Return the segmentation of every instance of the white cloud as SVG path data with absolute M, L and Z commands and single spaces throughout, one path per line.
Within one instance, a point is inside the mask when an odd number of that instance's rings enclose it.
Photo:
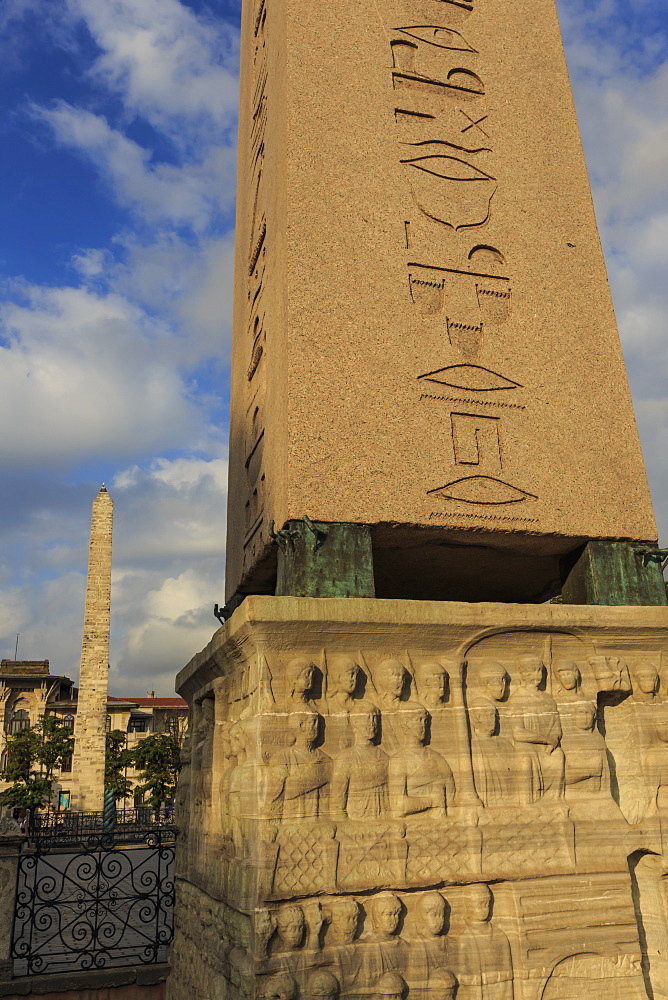
M 202 422 L 170 354 L 169 330 L 115 293 L 100 295 L 83 289 L 26 287 L 24 305 L 6 301 L 0 308 L 0 322 L 7 344 L 0 347 L 0 419 L 5 427 L 13 426 L 13 434 L 4 434 L 1 449 L 5 461 L 73 464 L 86 458 L 113 459 L 186 443 Z
M 198 142 L 205 138 L 202 129 L 215 125 L 217 134 L 224 128 L 233 128 L 236 117 L 237 91 L 238 29 L 220 19 L 198 17 L 192 9 L 174 0 L 84 0 L 70 0 L 70 9 L 84 18 L 88 28 L 102 52 L 91 72 L 109 89 L 121 95 L 126 108 L 141 115 L 179 144 L 192 139 L 196 130 Z
M 232 206 L 234 194 L 235 154 L 228 146 L 207 146 L 205 154 L 200 161 L 184 161 L 178 164 L 152 162 L 150 151 L 111 127 L 104 117 L 60 101 L 50 108 L 32 106 L 32 114 L 50 126 L 57 142 L 82 154 L 92 162 L 109 186 L 115 200 L 121 206 L 135 212 L 147 222 L 161 225 L 188 226 L 198 233 L 206 231 L 217 218 L 219 212 Z

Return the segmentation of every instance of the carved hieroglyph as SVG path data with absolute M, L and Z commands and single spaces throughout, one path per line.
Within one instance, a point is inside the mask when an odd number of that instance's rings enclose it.
M 180 673 L 177 686 L 192 706 L 191 732 L 177 798 L 179 888 L 169 996 L 327 998 L 393 997 L 400 1000 L 523 1000 L 590 997 L 612 1000 L 668 997 L 668 900 L 664 883 L 668 872 L 668 609 L 505 605 L 248 597 L 207 648 Z
M 308 515 L 315 521 L 394 525 L 397 570 L 414 585 L 423 562 L 402 557 L 403 549 L 422 545 L 420 528 L 453 543 L 473 528 L 481 545 L 502 533 L 507 547 L 529 556 L 556 559 L 588 538 L 652 540 L 656 535 L 561 44 L 554 0 L 532 0 L 531 8 L 509 0 L 388 0 L 380 4 L 343 1 L 312 10 L 301 0 L 244 0 L 227 567 L 227 592 L 255 590 L 271 556 L 269 526 Z M 526 573 L 504 583 L 524 600 L 538 598 L 549 571 L 531 584 Z M 381 559 L 377 582 L 380 596 L 400 596 L 383 576 Z M 373 547 L 382 551 L 394 543 L 377 530 Z

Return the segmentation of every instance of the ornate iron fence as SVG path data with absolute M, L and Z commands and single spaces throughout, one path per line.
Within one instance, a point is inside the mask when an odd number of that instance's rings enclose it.
M 164 842 L 173 831 L 171 809 L 154 810 L 148 805 L 116 811 L 112 821 L 105 812 L 67 810 L 58 812 L 36 813 L 32 818 L 30 829 L 31 838 L 41 850 L 50 847 L 90 843 L 99 846 L 107 840 L 107 847 L 109 842 L 142 843 L 149 832 L 160 830 Z
M 146 832 L 143 844 L 130 847 L 119 842 L 109 846 L 108 835 L 91 833 L 79 849 L 37 846 L 20 856 L 12 949 L 14 976 L 77 971 L 166 961 L 173 930 L 174 884 L 174 829 L 166 828 Z

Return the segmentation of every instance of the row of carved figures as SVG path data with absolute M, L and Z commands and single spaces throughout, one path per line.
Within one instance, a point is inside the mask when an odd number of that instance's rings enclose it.
M 513 1000 L 513 965 L 508 938 L 492 921 L 493 896 L 487 884 L 481 883 L 465 887 L 458 898 L 463 906 L 456 926 L 451 925 L 446 934 L 447 903 L 439 891 L 427 892 L 411 903 L 411 912 L 407 913 L 405 903 L 393 892 L 382 892 L 365 901 L 363 906 L 351 897 L 340 897 L 323 904 L 312 902 L 302 906 L 288 904 L 273 910 L 256 911 L 255 942 L 258 970 L 264 974 L 259 982 L 258 995 L 267 999 L 280 996 L 285 1000 L 294 1000 L 298 993 L 302 997 L 379 997 L 405 1000 L 406 994 L 442 1000 L 453 997 L 459 984 L 462 997 L 472 988 L 472 994 L 484 1000 Z M 407 936 L 405 926 L 410 923 L 414 930 Z
M 361 668 L 350 656 L 332 661 L 330 690 L 323 704 L 313 699 L 317 668 L 309 658 L 294 659 L 287 666 L 285 698 L 258 705 L 258 714 L 223 724 L 223 771 L 218 790 L 223 830 L 231 830 L 243 817 L 302 820 L 328 818 L 334 821 L 445 816 L 453 806 L 479 804 L 486 806 L 529 805 L 543 801 L 589 802 L 593 799 L 619 804 L 629 823 L 658 811 L 668 793 L 668 706 L 660 694 L 660 678 L 655 665 L 644 661 L 629 668 L 618 658 L 596 657 L 587 662 L 587 692 L 580 667 L 572 660 L 557 660 L 552 668 L 554 696 L 546 690 L 547 670 L 539 656 L 522 656 L 514 663 L 512 684 L 504 664 L 494 660 L 477 662 L 463 683 L 462 669 L 435 661 L 420 663 L 416 669 L 418 699 L 411 689 L 412 675 L 398 659 L 382 661 L 375 672 L 373 700 Z M 204 701 L 193 749 L 195 807 L 206 811 L 212 797 L 213 703 Z

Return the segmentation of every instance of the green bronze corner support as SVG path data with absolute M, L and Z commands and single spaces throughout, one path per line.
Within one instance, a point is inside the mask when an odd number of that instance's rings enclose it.
M 563 560 L 561 566 L 562 592 L 563 604 L 574 604 L 644 606 L 664 606 L 668 604 L 662 569 L 665 551 L 650 546 L 622 541 L 590 541 L 583 547 Z
M 371 534 L 369 525 L 313 522 L 306 516 L 301 520 L 292 520 L 276 533 L 270 524 L 270 533 L 278 545 L 278 558 L 276 596 L 370 598 L 375 596 Z

